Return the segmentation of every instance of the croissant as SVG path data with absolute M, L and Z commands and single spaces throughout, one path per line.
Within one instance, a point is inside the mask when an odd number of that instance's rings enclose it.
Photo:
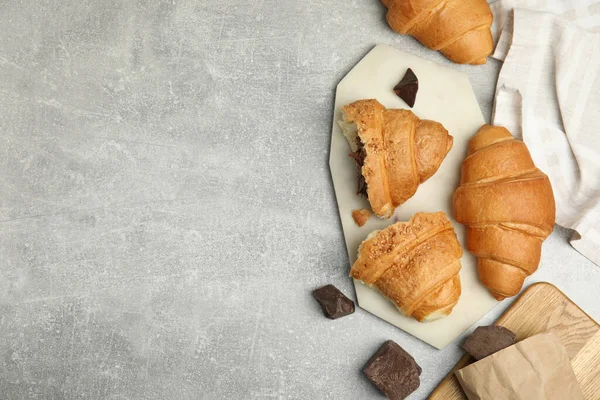
M 427 47 L 434 50 L 438 50 L 449 59 L 459 64 L 485 64 L 487 56 L 493 51 L 493 41 L 490 27 L 493 21 L 493 15 L 486 0 L 381 0 L 388 9 L 387 20 L 392 29 L 401 34 L 410 34 Z
M 514 139 L 506 128 L 484 125 L 470 141 L 468 147 L 468 155 L 462 165 L 460 185 L 453 195 L 453 207 L 456 220 L 467 226 L 467 249 L 478 258 L 477 266 L 480 279 L 497 300 L 516 295 L 522 287 L 524 279 L 536 271 L 540 261 L 542 243 L 552 232 L 555 220 L 555 202 L 549 178 L 536 167 L 525 144 L 521 141 Z
M 457 303 L 461 293 L 460 278 L 458 274 L 461 268 L 460 260 L 462 251 L 453 228 L 444 212 L 417 213 L 407 222 L 398 222 L 380 231 L 373 231 L 359 247 L 358 258 L 351 269 L 350 276 L 378 289 L 381 293 L 394 303 L 402 314 L 413 317 L 420 322 L 428 322 L 449 315 Z
M 453 139 L 441 124 L 433 121 L 419 119 L 412 111 L 399 109 L 387 109 L 376 100 L 360 100 L 343 107 L 343 120 L 339 123 L 353 151 L 350 155 L 357 162 L 359 181 L 358 194 L 366 195 L 375 214 L 383 218 L 389 218 L 397 207 L 414 195 L 419 185 L 431 177 L 437 170 L 452 146 Z

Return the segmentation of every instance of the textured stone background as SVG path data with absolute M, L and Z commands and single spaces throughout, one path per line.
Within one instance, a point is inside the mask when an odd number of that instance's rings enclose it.
M 348 263 L 327 164 L 335 83 L 375 44 L 383 42 L 447 65 L 442 56 L 421 47 L 412 38 L 396 36 L 384 23 L 384 9 L 376 0 L 248 1 L 43 0 L 37 1 L 0 0 L 0 398 L 5 399 L 358 399 L 381 398 L 358 370 L 384 340 L 391 338 L 409 350 L 423 367 L 422 387 L 412 398 L 423 399 L 461 356 L 456 343 L 439 352 L 361 310 L 342 320 L 330 321 L 321 316 L 309 290 L 332 282 L 353 297 Z M 567 245 L 568 232 L 558 229 L 546 243 L 541 270 L 533 280 L 553 281 L 595 318 L 600 320 L 600 270 Z M 455 66 L 469 74 L 484 113 L 488 119 L 499 63 L 491 59 L 485 67 Z M 509 305 L 507 301 L 482 321 L 489 324 Z

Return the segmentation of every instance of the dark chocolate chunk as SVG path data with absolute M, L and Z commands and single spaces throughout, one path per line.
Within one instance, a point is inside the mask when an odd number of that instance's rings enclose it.
M 511 331 L 501 326 L 479 326 L 475 330 L 463 345 L 463 349 L 470 354 L 476 359 L 479 360 L 516 343 L 516 335 Z
M 387 340 L 380 348 L 369 360 L 363 370 L 363 372 L 374 385 L 391 400 L 400 400 L 404 399 L 416 390 L 420 385 L 420 379 L 421 369 L 415 361 L 413 357 L 393 341 Z
M 336 319 L 351 314 L 355 311 L 355 304 L 333 285 L 327 285 L 313 291 L 313 296 L 320 305 L 325 316 L 331 319 Z
M 397 96 L 401 98 L 408 106 L 412 108 L 415 103 L 419 85 L 418 84 L 418 79 L 410 67 L 405 75 L 399 83 L 393 89 Z

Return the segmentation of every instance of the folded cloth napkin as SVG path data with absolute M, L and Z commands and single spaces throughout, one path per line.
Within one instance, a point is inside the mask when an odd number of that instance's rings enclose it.
M 572 21 L 581 28 L 592 31 L 600 31 L 600 1 L 596 0 L 499 0 L 490 5 L 494 15 L 494 19 L 492 27 L 492 33 L 496 47 L 492 57 L 500 60 L 504 60 L 511 46 L 514 29 L 513 9 L 524 9 L 551 13 L 561 17 L 566 20 Z
M 492 124 L 504 126 L 527 144 L 538 167 L 548 174 L 552 184 L 557 204 L 557 224 L 575 230 L 570 244 L 595 264 L 600 265 L 600 31 L 600 0 L 500 0 L 492 5 L 496 22 L 494 29 L 498 44 L 494 57 L 505 60 L 498 80 Z M 560 13 L 563 17 L 538 10 Z

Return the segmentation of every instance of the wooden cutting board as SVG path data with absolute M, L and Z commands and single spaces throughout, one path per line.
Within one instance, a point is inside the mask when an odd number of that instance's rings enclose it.
M 548 283 L 542 282 L 531 285 L 495 323 L 511 330 L 517 335 L 517 340 L 521 340 L 545 331 L 552 330 L 556 332 L 567 349 L 576 376 L 586 399 L 594 400 L 600 399 L 600 325 L 596 322 L 556 287 Z M 467 399 L 462 390 L 454 374 L 455 371 L 468 365 L 475 360 L 466 354 L 450 373 L 432 393 L 428 399 L 433 400 L 457 400 Z

